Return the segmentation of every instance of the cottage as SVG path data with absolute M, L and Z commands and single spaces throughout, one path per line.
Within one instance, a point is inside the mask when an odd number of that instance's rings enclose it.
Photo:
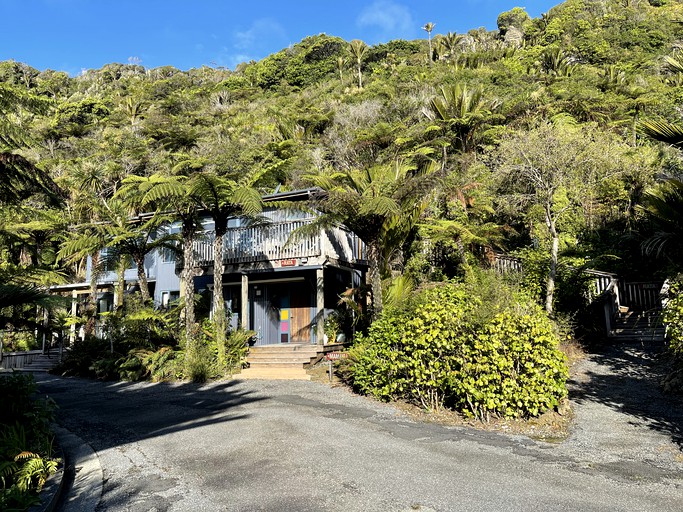
M 256 332 L 255 345 L 271 345 L 287 343 L 323 343 L 323 323 L 326 315 L 337 306 L 339 294 L 350 287 L 357 287 L 363 281 L 367 267 L 364 255 L 364 246 L 357 236 L 341 226 L 321 231 L 316 235 L 294 241 L 289 237 L 295 230 L 312 222 L 316 214 L 302 209 L 282 209 L 268 204 L 283 202 L 303 202 L 321 191 L 315 188 L 275 194 L 264 196 L 263 223 L 251 224 L 239 218 L 231 219 L 224 237 L 223 262 L 223 287 L 228 325 L 234 328 L 240 326 Z M 145 259 L 145 270 L 152 296 L 156 305 L 164 308 L 181 295 L 179 274 L 182 264 L 169 249 L 151 252 Z M 195 287 L 198 293 L 212 294 L 214 263 L 213 255 L 214 225 L 207 216 L 195 243 Z M 98 279 L 99 292 L 98 312 L 110 311 L 115 303 L 114 290 L 117 277 L 114 269 L 106 269 Z M 75 298 L 88 294 L 91 269 L 88 261 L 85 283 L 55 287 L 55 291 L 71 291 Z M 137 280 L 137 269 L 129 268 L 125 274 L 127 289 L 134 290 Z M 180 228 L 170 225 L 171 232 Z

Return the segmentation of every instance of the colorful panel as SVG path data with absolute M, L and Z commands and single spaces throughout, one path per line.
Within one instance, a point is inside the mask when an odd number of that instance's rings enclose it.
M 281 328 L 281 332 L 289 332 L 289 323 L 288 321 L 284 321 L 280 323 Z
M 280 313 L 280 320 L 285 321 L 289 320 L 289 310 L 287 309 L 283 309 Z

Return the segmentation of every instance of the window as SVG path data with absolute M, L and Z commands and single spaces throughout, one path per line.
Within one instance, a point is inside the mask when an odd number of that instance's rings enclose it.
M 178 301 L 180 296 L 179 291 L 163 291 L 161 294 L 161 308 L 167 308 L 171 306 Z
M 101 268 L 103 272 L 115 272 L 117 269 L 117 261 L 118 259 L 113 250 L 105 248 L 100 251 L 100 262 Z
M 163 247 L 161 250 L 161 262 L 164 263 L 174 263 L 176 260 L 176 250 L 167 247 Z

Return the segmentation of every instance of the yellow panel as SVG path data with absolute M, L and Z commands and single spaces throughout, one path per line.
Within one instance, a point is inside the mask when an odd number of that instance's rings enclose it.
M 285 309 L 281 310 L 281 316 L 280 320 L 285 321 L 289 319 L 289 310 Z

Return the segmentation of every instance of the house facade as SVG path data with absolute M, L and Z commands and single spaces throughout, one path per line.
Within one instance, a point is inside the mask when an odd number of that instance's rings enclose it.
M 223 244 L 223 292 L 228 325 L 233 329 L 239 326 L 256 332 L 255 345 L 271 345 L 289 343 L 324 343 L 323 324 L 327 315 L 337 307 L 340 294 L 350 287 L 357 287 L 364 281 L 366 269 L 364 246 L 357 236 L 341 226 L 323 230 L 314 235 L 303 238 L 291 239 L 291 233 L 315 220 L 315 213 L 297 209 L 282 209 L 268 204 L 278 202 L 304 202 L 320 190 L 307 189 L 264 196 L 263 222 L 248 224 L 238 217 L 229 221 Z M 180 297 L 180 272 L 182 263 L 177 261 L 173 250 L 157 250 L 146 256 L 145 263 L 146 277 L 156 306 L 165 307 Z M 195 260 L 195 291 L 207 298 L 206 304 L 212 304 L 214 264 L 213 245 L 215 235 L 213 221 L 207 216 L 194 244 Z M 116 271 L 112 269 L 106 269 L 98 278 L 98 312 L 111 311 L 115 302 Z M 87 296 L 91 270 L 89 261 L 85 283 L 54 288 L 72 291 L 73 295 Z M 137 283 L 137 270 L 131 266 L 125 274 L 127 292 L 134 291 Z M 176 233 L 180 227 L 173 225 L 167 228 Z

